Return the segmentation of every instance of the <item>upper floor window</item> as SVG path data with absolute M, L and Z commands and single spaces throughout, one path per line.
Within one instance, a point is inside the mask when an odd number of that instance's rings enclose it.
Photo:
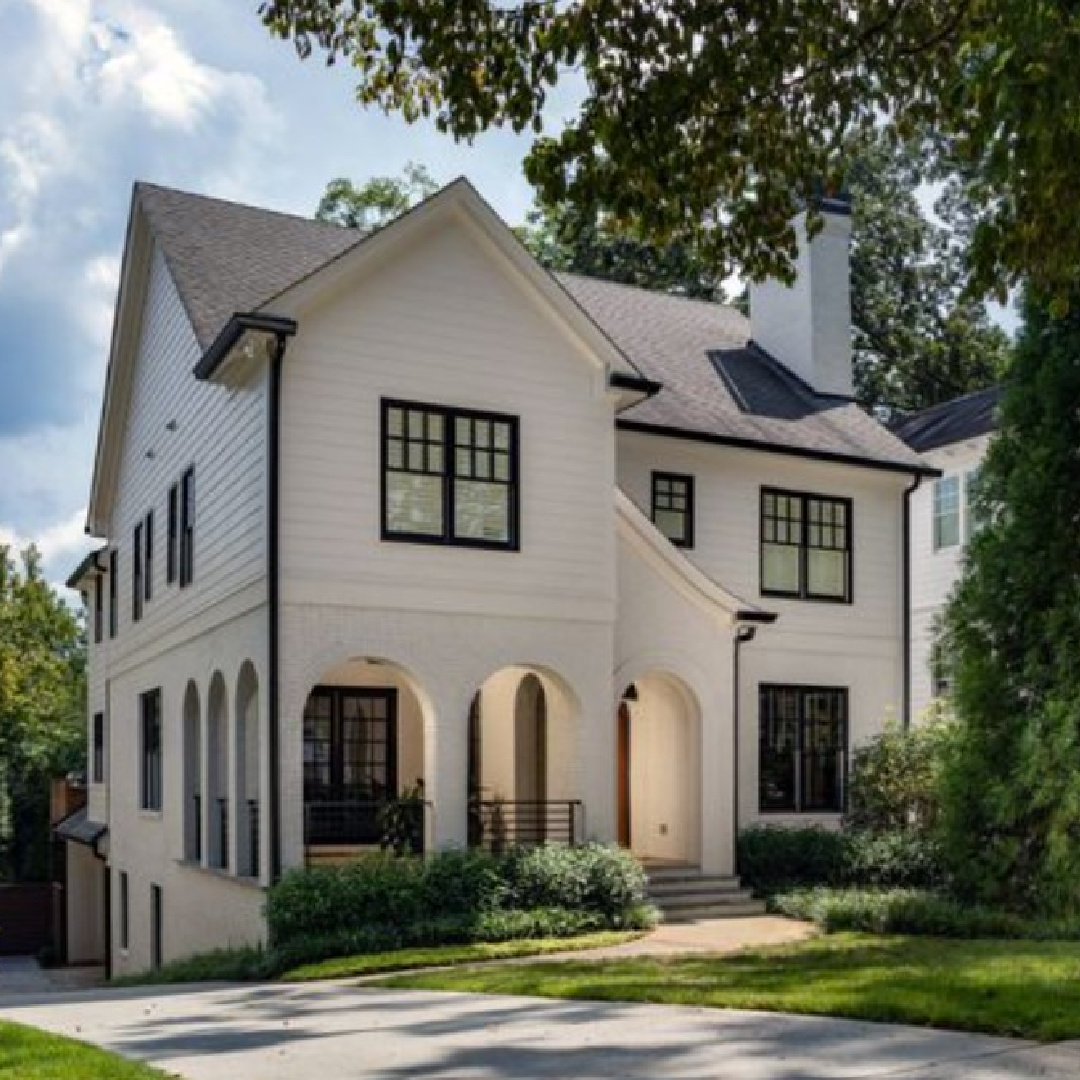
M 773 685 L 762 684 L 759 689 L 759 806 L 762 811 L 838 813 L 844 810 L 848 731 L 848 692 L 846 688 Z
M 383 539 L 511 549 L 518 548 L 518 419 L 506 415 L 396 401 L 384 401 L 382 417 L 382 533 Z
M 180 488 L 179 483 L 173 483 L 169 488 L 167 500 L 167 537 L 166 560 L 166 580 L 168 584 L 173 584 L 177 580 L 178 564 L 179 518 L 179 500 Z
M 92 760 L 91 779 L 93 783 L 101 784 L 105 780 L 105 718 L 103 712 L 98 712 L 93 715 L 92 738 Z
M 796 599 L 848 602 L 852 601 L 852 503 L 848 499 L 762 488 L 761 509 L 761 592 L 766 595 Z
M 180 487 L 179 565 L 179 585 L 185 587 L 192 583 L 194 574 L 195 510 L 195 491 L 194 466 L 190 466 L 182 475 Z
M 143 579 L 144 589 L 143 594 L 146 601 L 152 600 L 153 584 L 154 550 L 154 513 L 151 509 L 146 515 L 143 526 L 144 530 L 143 544 L 144 568 Z
M 933 489 L 933 547 L 935 551 L 958 545 L 960 541 L 960 478 L 956 475 L 949 475 L 936 480 Z
M 140 694 L 140 738 L 141 762 L 140 785 L 140 805 L 143 810 L 160 812 L 162 808 L 162 700 L 160 688 Z
M 981 529 L 986 521 L 986 516 L 980 502 L 981 467 L 977 467 L 965 473 L 965 524 L 964 533 L 966 542 Z
M 134 527 L 133 536 L 132 587 L 132 620 L 137 622 L 141 619 L 143 611 L 144 588 L 143 581 L 143 545 L 144 525 L 141 521 Z
M 118 550 L 112 549 L 109 555 L 109 634 L 110 638 L 115 638 L 118 632 L 119 611 L 118 598 Z
M 94 643 L 100 643 L 103 639 L 104 607 L 104 585 L 102 575 L 99 571 L 95 574 L 93 590 L 93 609 Z
M 651 490 L 651 517 L 658 529 L 675 545 L 690 548 L 694 542 L 694 480 L 693 476 L 664 472 L 653 472 Z

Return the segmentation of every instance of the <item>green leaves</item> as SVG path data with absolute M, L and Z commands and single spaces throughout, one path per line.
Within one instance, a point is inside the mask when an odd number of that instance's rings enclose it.
M 328 183 L 316 212 L 317 219 L 369 232 L 385 225 L 419 201 L 435 192 L 438 186 L 426 167 L 411 162 L 406 164 L 401 177 L 376 176 L 357 187 L 348 178 L 336 178 Z
M 429 3 L 411 0 L 266 0 L 259 11 L 270 32 L 293 41 L 302 59 L 321 51 L 328 61 L 347 60 L 356 72 L 359 103 L 398 112 L 410 121 L 430 116 L 438 128 L 464 141 L 500 125 L 540 135 L 525 165 L 546 206 L 569 202 L 587 218 L 608 211 L 650 243 L 693 245 L 721 279 L 737 265 L 754 278 L 788 273 L 793 250 L 787 224 L 798 205 L 811 200 L 822 177 L 833 185 L 843 172 L 849 138 L 888 117 L 905 137 L 928 126 L 941 135 L 940 152 L 983 184 L 973 251 L 974 282 L 981 292 L 1003 292 L 1026 277 L 1050 293 L 1065 294 L 1080 268 L 1080 190 L 1074 181 L 1080 154 L 1080 12 L 1067 5 L 1011 0 L 784 0 L 766 5 L 748 0 L 674 0 L 628 5 L 621 0 Z M 546 109 L 552 88 L 569 78 L 584 87 L 578 113 L 557 130 L 546 130 Z

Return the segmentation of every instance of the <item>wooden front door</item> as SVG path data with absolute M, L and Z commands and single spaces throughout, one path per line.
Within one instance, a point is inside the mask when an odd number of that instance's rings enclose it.
M 617 839 L 620 846 L 629 849 L 631 845 L 630 770 L 631 766 L 630 724 L 631 720 L 629 707 L 626 702 L 622 702 L 619 707 L 617 717 Z

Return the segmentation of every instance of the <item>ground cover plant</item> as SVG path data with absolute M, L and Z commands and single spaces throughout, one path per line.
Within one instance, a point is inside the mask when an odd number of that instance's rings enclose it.
M 148 1066 L 125 1059 L 82 1042 L 47 1033 L 38 1029 L 0 1020 L 0 1076 L 29 1080 L 166 1080 L 167 1074 Z

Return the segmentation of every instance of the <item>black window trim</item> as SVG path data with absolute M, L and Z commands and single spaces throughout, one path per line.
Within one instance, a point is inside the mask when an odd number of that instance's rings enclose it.
M 143 599 L 147 602 L 152 601 L 153 589 L 154 536 L 154 512 L 152 508 L 146 512 L 143 524 Z
M 118 581 L 119 571 L 119 563 L 118 550 L 114 547 L 109 554 L 109 639 L 115 639 L 118 633 L 119 621 Z
M 163 758 L 163 702 L 161 687 L 142 692 L 139 696 L 139 751 L 140 755 L 139 796 L 139 807 L 142 812 L 160 814 L 163 810 L 164 763 Z M 151 701 L 156 702 L 156 744 L 152 754 L 148 745 L 147 734 L 148 706 Z
M 195 465 L 191 464 L 181 473 L 180 484 L 179 569 L 179 588 L 186 588 L 194 582 L 195 566 L 195 528 L 198 515 L 195 500 Z
M 759 513 L 759 578 L 760 594 L 765 597 L 822 603 L 854 605 L 854 507 L 852 498 L 817 492 L 762 486 L 760 490 Z M 841 597 L 809 592 L 808 553 L 811 549 L 805 538 L 805 530 L 808 524 L 807 505 L 809 500 L 819 500 L 843 504 L 846 508 L 847 550 L 847 571 L 845 585 L 845 595 Z M 799 570 L 800 588 L 796 591 L 766 588 L 765 583 L 765 537 L 764 533 L 765 501 L 768 495 L 800 499 L 803 506 L 802 521 L 804 536 L 799 545 Z
M 180 482 L 176 481 L 169 486 L 167 497 L 167 527 L 166 550 L 166 585 L 173 585 L 177 580 L 178 572 L 179 506 Z
M 119 936 L 119 947 L 124 953 L 128 950 L 130 942 L 130 907 L 129 880 L 127 871 L 119 870 L 118 875 L 118 885 L 119 899 L 118 908 Z
M 105 782 L 105 756 L 106 740 L 105 715 L 104 711 L 96 711 L 92 718 L 92 747 L 91 770 L 91 782 L 95 784 L 101 784 Z
M 763 682 L 758 684 L 758 715 L 759 733 L 758 770 L 758 813 L 764 816 L 781 816 L 788 815 L 813 816 L 818 815 L 833 816 L 846 813 L 851 750 L 850 741 L 851 720 L 850 715 L 850 688 L 846 686 L 798 683 Z M 798 739 L 796 755 L 794 803 L 789 807 L 767 807 L 762 804 L 761 791 L 761 757 L 760 753 L 762 714 L 762 704 L 765 694 L 770 691 L 787 691 L 799 694 L 801 698 L 810 693 L 831 693 L 840 695 L 843 701 L 842 766 L 840 777 L 840 792 L 839 807 L 832 809 L 811 808 L 805 810 L 802 805 L 802 776 L 805 729 L 804 709 L 801 703 L 798 724 Z
M 132 621 L 137 622 L 141 620 L 143 613 L 144 592 L 143 577 L 143 537 L 144 523 L 141 519 L 134 527 L 133 532 L 132 590 Z
M 380 537 L 384 542 L 405 543 L 516 552 L 520 550 L 520 418 L 515 415 L 461 406 L 444 405 L 423 401 L 383 397 L 380 409 Z M 389 411 L 394 408 L 437 413 L 443 417 L 444 462 L 443 485 L 443 530 L 441 535 L 390 531 L 387 520 L 388 432 Z M 457 418 L 508 423 L 511 433 L 510 478 L 506 483 L 509 490 L 509 537 L 507 543 L 480 538 L 459 538 L 453 534 L 455 476 L 453 466 L 453 425 Z
M 695 478 L 693 474 L 689 474 L 663 470 L 653 470 L 651 474 L 650 491 L 650 517 L 656 524 L 657 502 L 657 481 L 670 481 L 685 484 L 687 504 L 685 512 L 685 533 L 682 539 L 667 537 L 675 546 L 689 550 L 693 549 L 695 542 L 695 519 L 696 513 Z
M 93 596 L 93 638 L 95 644 L 101 644 L 104 638 L 104 587 L 103 574 L 100 570 L 94 575 Z

